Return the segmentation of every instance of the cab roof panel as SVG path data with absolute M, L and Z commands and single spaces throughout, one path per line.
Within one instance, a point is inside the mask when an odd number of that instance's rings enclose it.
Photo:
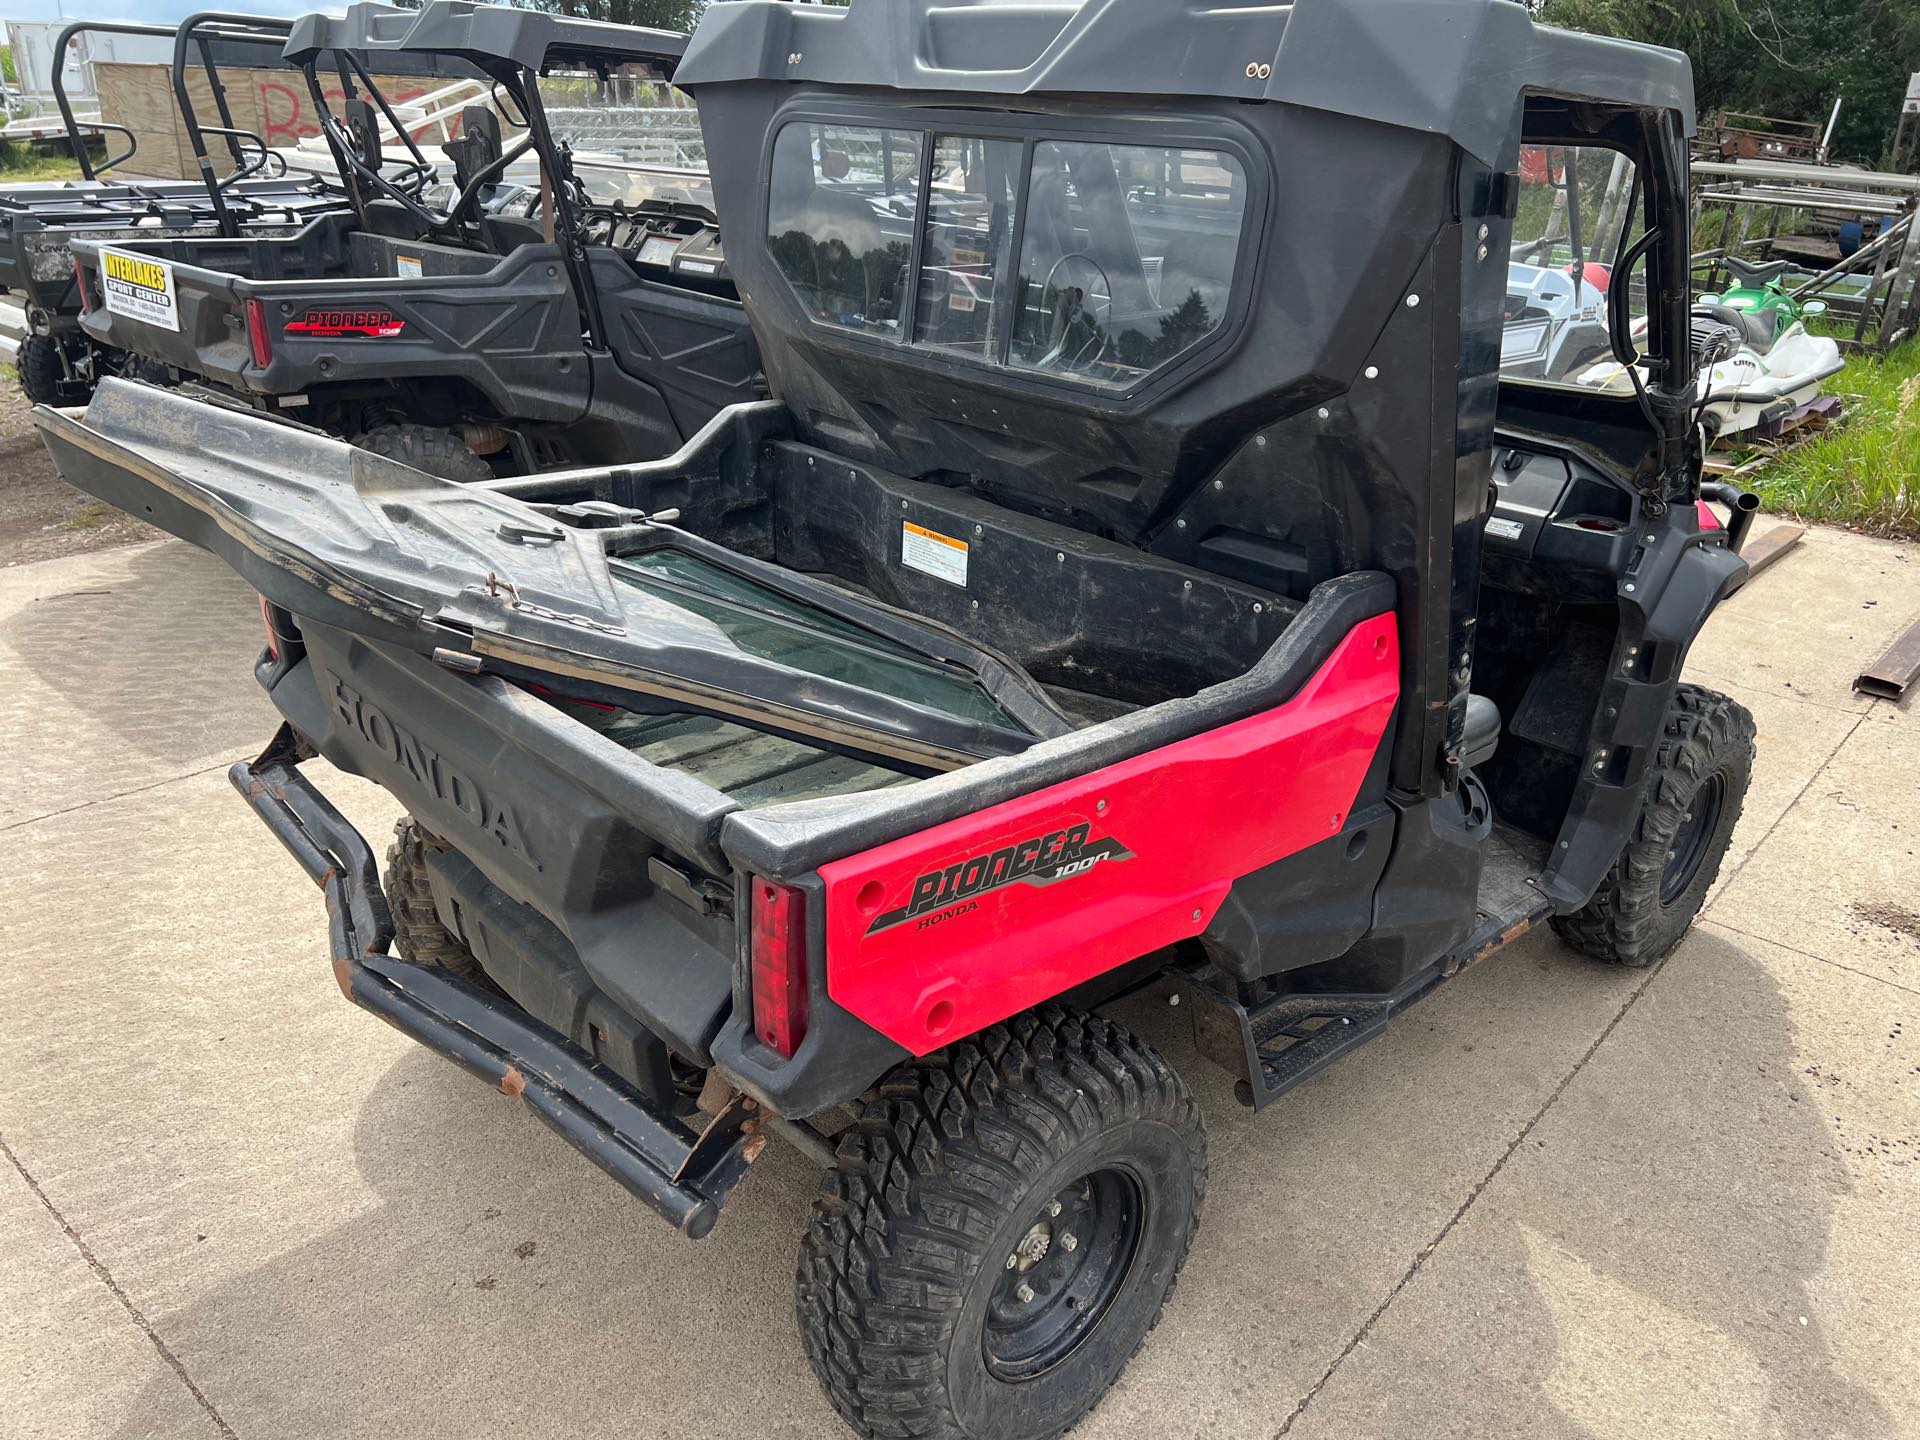
M 1690 62 L 1679 51 L 1536 25 L 1522 6 L 1506 0 L 1158 0 L 853 0 L 844 8 L 768 0 L 718 0 L 705 13 L 675 80 L 685 87 L 758 80 L 988 95 L 1159 95 L 1285 102 L 1448 136 L 1474 157 L 1492 163 L 1510 133 L 1517 97 L 1529 92 L 1681 113 L 1691 132 L 1694 104 Z
M 539 11 L 474 3 L 470 0 L 431 0 L 416 11 L 373 1 L 360 0 L 341 14 L 311 14 L 296 20 L 284 51 L 287 61 L 298 64 L 317 53 L 333 50 L 429 53 L 536 70 L 557 63 L 601 64 L 650 63 L 671 72 L 687 49 L 688 37 L 677 32 L 568 17 Z

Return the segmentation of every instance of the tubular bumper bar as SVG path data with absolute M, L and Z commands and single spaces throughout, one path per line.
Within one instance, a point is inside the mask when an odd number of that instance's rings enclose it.
M 442 971 L 405 962 L 386 953 L 394 934 L 371 847 L 297 768 L 304 756 L 298 737 L 285 725 L 257 761 L 233 765 L 228 776 L 257 814 L 324 892 L 329 919 L 329 945 L 335 977 L 347 998 L 514 1098 L 522 1099 L 568 1142 L 693 1239 L 709 1234 L 728 1195 L 766 1144 L 755 1100 L 740 1094 L 697 1135 L 559 1035 L 505 1005 L 489 991 Z

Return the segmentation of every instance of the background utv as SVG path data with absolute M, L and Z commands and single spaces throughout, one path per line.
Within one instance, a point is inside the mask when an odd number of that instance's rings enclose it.
M 728 404 L 764 394 L 748 316 L 736 297 L 711 213 L 689 200 L 628 200 L 585 184 L 565 137 L 553 133 L 539 83 L 548 70 L 603 77 L 642 66 L 666 85 L 688 41 L 684 34 L 443 0 L 412 11 L 367 2 L 293 22 L 284 59 L 302 71 L 354 205 L 283 236 L 122 243 L 112 247 L 164 265 L 177 305 L 170 324 L 103 301 L 103 243 L 78 242 L 74 251 L 90 306 L 80 322 L 89 337 L 217 394 L 320 429 L 443 478 L 460 480 L 669 454 Z M 445 145 L 453 185 L 429 195 L 420 182 L 439 173 L 393 115 L 366 63 L 379 57 L 405 58 L 488 80 L 493 100 L 463 110 L 461 137 Z M 602 158 L 594 172 L 643 189 L 664 177 Z M 338 117 L 325 106 L 319 71 L 336 62 L 347 98 Z M 405 144 L 384 155 L 378 116 Z M 666 175 L 680 194 L 700 176 Z
M 1198 1226 L 1208 1170 L 1201 1119 L 1181 1077 L 1096 1007 L 1150 982 L 1180 987 L 1201 1046 L 1265 1106 L 1466 966 L 1544 921 L 1586 956 L 1646 966 L 1680 941 L 1721 861 L 1749 779 L 1754 726 L 1738 704 L 1679 679 L 1693 636 L 1746 568 L 1701 497 L 1688 358 L 1687 62 L 1678 54 L 1542 29 L 1501 0 L 1343 0 L 1182 10 L 1174 51 L 1166 6 L 857 0 L 848 9 L 741 0 L 709 8 L 679 76 L 699 94 L 721 218 L 778 401 L 734 407 L 671 460 L 455 487 L 291 428 L 109 384 L 83 417 L 36 412 L 67 478 L 225 556 L 264 596 L 271 642 L 257 669 L 287 725 L 235 784 L 326 893 L 334 973 L 349 997 L 521 1100 L 687 1234 L 703 1235 L 771 1133 L 795 1141 L 827 1170 L 800 1252 L 796 1314 L 831 1403 L 862 1435 L 1031 1440 L 1063 1432 L 1106 1391 L 1159 1316 Z M 1646 314 L 1645 392 L 1620 397 L 1502 380 L 1499 369 L 1521 145 L 1603 148 L 1632 162 L 1631 215 L 1610 265 L 1608 342 L 1627 364 L 1636 311 Z M 385 785 L 408 808 L 380 884 L 373 852 L 301 770 L 314 754 Z

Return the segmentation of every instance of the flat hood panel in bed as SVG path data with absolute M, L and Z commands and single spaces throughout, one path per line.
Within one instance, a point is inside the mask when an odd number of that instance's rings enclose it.
M 222 556 L 263 594 L 292 613 L 429 652 L 454 651 L 489 670 L 648 697 L 631 708 L 707 712 L 936 770 L 1025 748 L 1054 712 L 1031 680 L 958 638 L 888 611 L 862 624 L 862 601 L 729 552 L 632 512 L 596 518 L 631 522 L 581 529 L 511 496 L 444 481 L 301 428 L 128 382 L 109 380 L 82 416 L 43 407 L 35 412 L 61 474 L 71 483 Z

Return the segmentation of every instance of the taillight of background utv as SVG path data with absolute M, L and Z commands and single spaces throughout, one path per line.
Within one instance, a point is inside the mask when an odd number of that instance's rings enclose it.
M 75 281 L 82 313 L 86 314 L 91 312 L 92 307 L 89 295 L 84 269 L 79 258 L 75 256 L 73 262 Z
M 276 662 L 282 658 L 281 641 L 276 627 L 272 605 L 263 594 L 259 599 L 260 608 L 266 633 L 266 643 L 268 651 Z
M 763 1042 L 783 1056 L 792 1057 L 805 1035 L 808 1015 L 804 893 L 757 877 L 752 880 L 751 967 L 753 1017 L 756 1033 Z
M 245 318 L 251 358 L 256 367 L 265 368 L 272 362 L 272 349 L 264 303 L 256 298 L 248 298 L 245 302 Z

